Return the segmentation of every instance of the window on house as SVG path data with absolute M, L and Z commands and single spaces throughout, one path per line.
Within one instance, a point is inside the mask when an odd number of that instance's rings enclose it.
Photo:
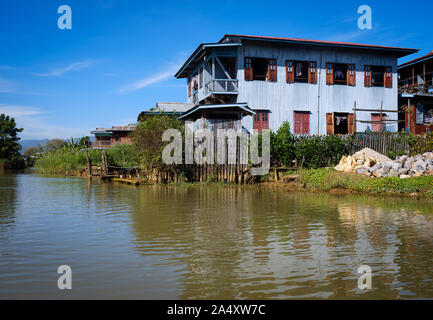
M 341 85 L 356 86 L 356 69 L 354 64 L 332 63 L 326 63 L 326 85 L 332 85 L 337 84 Z
M 260 58 L 245 58 L 244 66 L 245 68 L 245 80 L 254 80 L 269 81 L 273 82 L 277 81 L 277 70 L 276 59 Z
M 364 69 L 364 79 L 365 87 L 378 87 L 393 88 L 393 76 L 392 67 L 386 66 L 376 66 L 366 65 Z
M 260 58 L 254 58 L 252 60 L 253 76 L 253 80 L 261 80 L 265 81 L 266 79 L 267 74 L 268 70 L 268 59 Z
M 317 65 L 315 61 L 307 61 L 288 60 L 286 63 L 286 83 L 292 83 L 296 82 L 301 83 L 309 83 L 313 84 L 317 83 Z
M 379 66 L 371 66 L 371 85 L 374 87 L 384 87 L 385 85 L 385 75 L 384 77 L 385 71 L 385 67 Z
M 309 135 L 310 133 L 310 126 L 309 128 L 310 122 L 310 112 L 299 111 L 295 111 L 294 114 L 294 133 L 296 134 Z
M 421 103 L 417 103 L 416 106 L 416 117 L 415 115 L 416 120 L 416 124 L 432 125 L 433 123 L 433 104 Z
M 347 113 L 326 113 L 326 122 L 327 134 L 333 135 L 336 134 L 351 134 L 356 132 L 356 122 L 353 114 Z
M 372 125 L 371 126 L 373 132 L 383 132 L 385 127 L 385 125 L 383 121 L 384 120 L 386 119 L 386 114 L 382 114 L 382 117 L 380 113 L 372 113 L 371 116 Z
M 295 61 L 295 67 L 294 82 L 308 83 L 308 74 L 309 62 L 307 61 Z
M 334 84 L 338 84 L 347 85 L 348 83 L 347 73 L 348 65 L 346 64 L 339 64 L 335 63 L 334 65 L 333 63 L 334 71 L 333 69 Z
M 253 118 L 253 129 L 259 131 L 257 132 L 262 132 L 262 130 L 269 129 L 269 116 L 268 118 L 269 111 L 265 110 L 259 111 L 261 110 L 255 110 L 256 113 Z

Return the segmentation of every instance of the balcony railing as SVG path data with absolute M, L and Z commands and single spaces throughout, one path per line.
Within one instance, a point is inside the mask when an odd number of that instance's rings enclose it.
M 410 77 L 406 79 L 399 80 L 399 93 L 405 92 L 410 93 L 420 93 L 433 95 L 433 89 L 432 72 L 431 72 L 420 75 L 415 75 L 415 77 Z
M 193 104 L 197 104 L 199 99 L 198 98 L 198 90 L 197 90 L 193 92 L 192 95 Z
M 213 79 L 215 80 L 211 80 L 205 84 L 205 96 L 207 96 L 211 94 L 216 94 L 214 93 L 221 94 L 228 93 L 233 94 L 238 93 L 238 80 L 236 79 Z

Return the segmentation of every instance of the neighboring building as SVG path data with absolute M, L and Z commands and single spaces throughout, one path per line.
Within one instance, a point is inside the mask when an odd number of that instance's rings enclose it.
M 220 112 L 220 117 L 224 118 L 222 110 L 230 110 L 233 116 L 233 107 L 238 111 L 243 128 L 247 130 L 278 129 L 284 121 L 289 121 L 293 132 L 299 134 L 342 134 L 371 129 L 371 124 L 365 122 L 377 120 L 376 113 L 358 112 L 355 121 L 353 111 L 355 101 L 358 108 L 378 110 L 383 102 L 383 109 L 398 110 L 397 71 L 397 59 L 418 51 L 414 49 L 324 41 L 233 35 L 225 35 L 218 43 L 201 43 L 176 74 L 177 78 L 187 78 L 187 102 L 195 106 L 191 110 L 202 110 L 200 116 L 212 113 Z M 397 121 L 387 126 L 387 130 L 397 131 Z M 397 120 L 397 113 L 390 113 L 386 119 Z
M 137 121 L 141 121 L 147 116 L 152 115 L 167 114 L 174 115 L 172 114 L 177 114 L 179 115 L 195 106 L 193 105 L 195 104 L 185 103 L 163 102 L 158 102 L 155 107 L 145 111 L 142 111 L 139 115 Z
M 106 147 L 110 147 L 114 146 L 118 144 L 127 144 L 131 143 L 130 133 L 135 130 L 135 126 L 114 126 L 111 128 L 97 128 L 90 133 L 95 135 L 95 140 L 93 143 L 93 147 L 97 148 Z
M 245 116 L 251 116 L 256 114 L 252 111 L 245 102 L 244 104 L 230 104 L 208 105 L 198 105 L 183 113 L 180 118 L 183 120 L 192 122 L 192 130 L 196 131 L 200 129 L 208 129 L 216 135 L 218 133 L 218 129 L 233 129 L 236 131 L 243 129 L 242 120 Z
M 433 50 L 429 54 L 410 61 L 398 66 L 399 76 L 399 105 L 401 110 L 408 111 L 401 115 L 401 120 L 404 119 L 406 121 L 400 125 L 400 130 L 407 129 L 414 133 L 424 133 L 433 131 L 433 85 L 432 81 L 433 69 Z M 409 113 L 408 105 L 412 106 Z

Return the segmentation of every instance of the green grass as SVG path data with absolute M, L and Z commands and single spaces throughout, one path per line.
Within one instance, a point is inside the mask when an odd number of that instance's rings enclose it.
M 35 166 L 41 173 L 60 174 L 65 174 L 63 173 L 78 171 L 87 167 L 87 158 L 86 151 L 80 150 L 61 149 L 53 152 L 46 152 L 41 158 L 37 159 Z M 109 166 L 124 167 L 131 167 L 138 166 L 139 164 L 138 158 L 129 145 L 123 145 L 112 149 L 106 150 L 107 159 Z M 93 165 L 102 164 L 102 154 L 100 150 L 90 150 L 90 157 Z
M 332 169 L 326 169 L 322 168 L 303 171 L 300 172 L 300 182 L 304 183 L 308 189 L 327 191 L 338 188 L 369 193 L 383 193 L 404 194 L 421 193 L 427 196 L 433 196 L 433 176 L 424 176 L 405 179 L 401 179 L 397 177 L 369 178 L 354 174 L 345 174 L 339 173 Z

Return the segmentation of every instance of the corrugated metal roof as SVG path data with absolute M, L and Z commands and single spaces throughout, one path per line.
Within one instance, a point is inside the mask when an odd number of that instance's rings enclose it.
M 184 103 L 172 102 L 158 102 L 155 109 L 158 109 L 156 110 L 151 109 L 153 110 L 152 111 L 172 112 L 177 112 L 181 113 L 186 111 L 190 109 L 190 108 L 194 106 L 193 104 Z
M 402 64 L 398 66 L 399 69 L 422 61 L 432 59 L 433 57 L 433 49 L 431 52 L 426 55 L 423 56 L 409 61 Z
M 232 41 L 230 42 L 224 42 L 228 37 L 248 40 L 271 41 L 275 42 L 288 43 L 302 45 L 310 45 L 334 47 L 341 47 L 357 49 L 372 50 L 378 50 L 392 52 L 398 57 L 403 57 L 419 51 L 419 49 L 377 45 L 355 43 L 331 41 L 314 40 L 282 37 L 258 36 L 248 35 L 225 34 L 218 43 L 201 43 L 175 75 L 176 78 L 185 77 L 184 71 L 188 66 L 197 57 L 199 53 L 209 47 L 228 46 L 238 46 L 243 45 L 239 42 Z
M 377 49 L 389 51 L 402 52 L 406 52 L 405 56 L 406 55 L 420 51 L 418 49 L 408 48 L 367 44 L 355 43 L 344 42 L 330 41 L 316 40 L 304 39 L 281 37 L 259 36 L 250 35 L 246 35 L 226 34 L 219 42 L 223 42 L 226 38 L 231 37 L 235 37 L 241 39 L 259 40 L 266 41 L 272 41 L 303 44 L 318 45 L 334 46 L 351 47 L 361 49 Z
M 182 66 L 179 70 L 180 71 L 176 72 L 175 77 L 177 78 L 181 77 L 183 72 L 192 61 L 197 57 L 200 52 L 205 50 L 208 48 L 220 47 L 241 46 L 241 43 L 221 43 L 217 42 L 219 43 L 201 43 L 197 48 Z
M 253 110 L 249 108 L 247 103 L 239 103 L 235 104 L 227 104 L 207 105 L 199 105 L 192 108 L 186 112 L 180 117 L 181 119 L 187 117 L 192 114 L 200 110 L 207 109 L 219 109 L 236 108 L 240 109 L 246 113 L 250 114 L 251 115 L 256 113 Z

